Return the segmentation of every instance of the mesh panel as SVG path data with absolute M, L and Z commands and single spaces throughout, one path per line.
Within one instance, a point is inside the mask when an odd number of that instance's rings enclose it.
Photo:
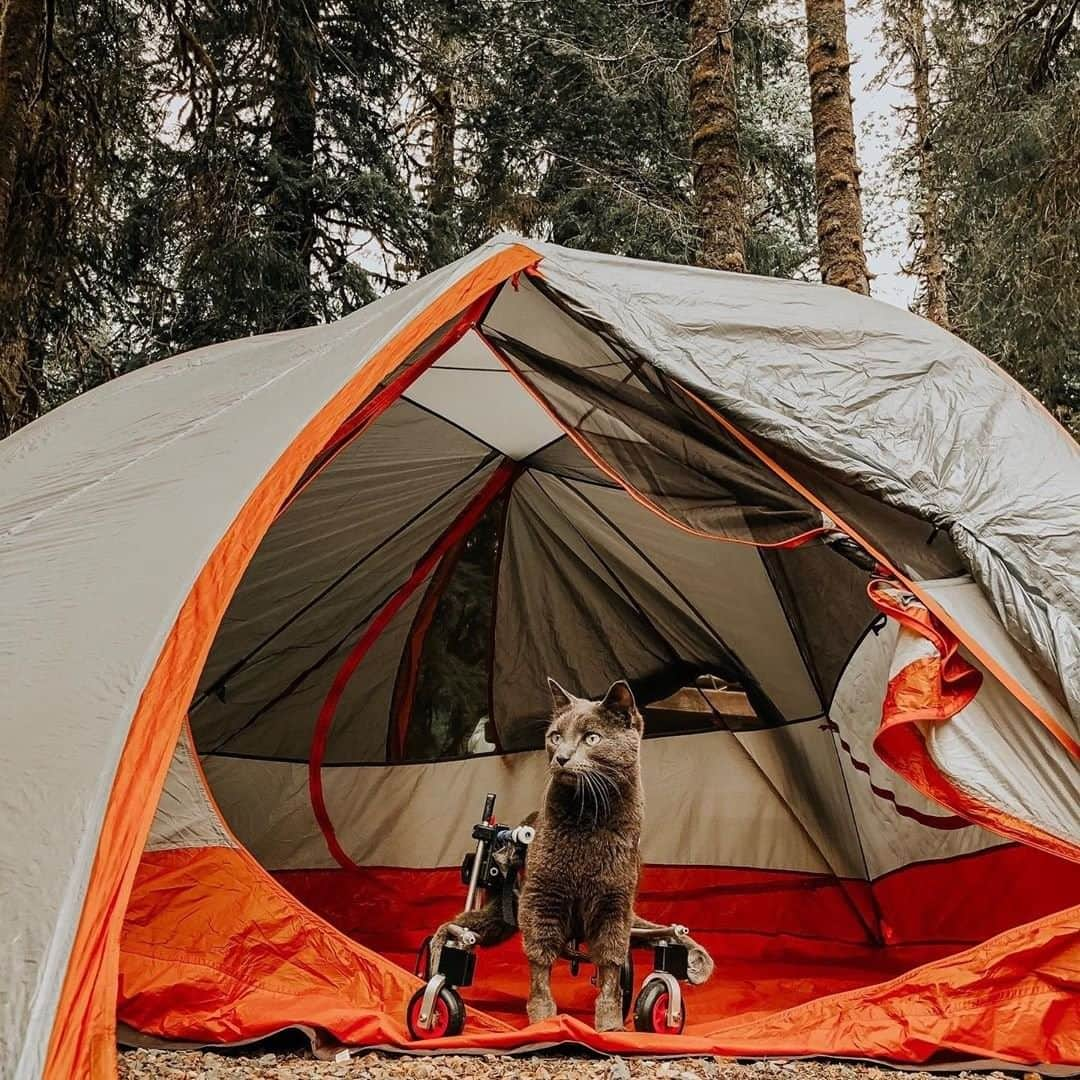
M 529 388 L 546 402 L 588 456 L 677 524 L 704 535 L 760 544 L 782 544 L 822 526 L 820 513 L 714 424 L 694 417 L 645 382 L 645 368 L 635 371 L 628 367 L 581 367 L 543 354 L 523 342 L 490 331 L 507 360 Z
M 600 516 L 562 488 L 561 480 L 528 473 L 515 486 L 510 506 L 500 572 L 494 672 L 495 716 L 503 748 L 520 749 L 542 745 L 542 731 L 551 711 L 546 679 L 549 674 L 582 695 L 600 697 L 615 678 L 628 677 L 642 703 L 663 698 L 707 670 L 725 679 L 747 680 L 747 672 L 709 625 L 649 561 Z
M 398 674 L 393 724 L 404 732 L 403 758 L 414 761 L 442 759 L 495 749 L 487 722 L 490 706 L 491 613 L 494 601 L 494 577 L 500 528 L 506 509 L 505 498 L 491 506 L 474 530 L 445 559 L 433 578 L 412 627 Z

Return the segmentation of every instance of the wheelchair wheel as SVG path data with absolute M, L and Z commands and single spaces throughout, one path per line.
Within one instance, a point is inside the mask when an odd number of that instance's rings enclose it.
M 634 1026 L 637 1031 L 665 1034 L 681 1034 L 685 1025 L 686 1011 L 684 1006 L 677 1025 L 669 1025 L 667 1018 L 669 991 L 665 985 L 657 980 L 646 983 L 637 998 L 634 1011 Z
M 463 1030 L 465 1019 L 465 1006 L 461 998 L 453 988 L 444 985 L 435 1001 L 429 1029 L 422 1027 L 419 1020 L 425 988 L 423 987 L 416 991 L 408 1003 L 406 1018 L 410 1036 L 415 1040 L 432 1039 L 458 1035 Z
M 624 1018 L 629 1018 L 632 1009 L 634 993 L 634 966 L 632 952 L 628 950 L 626 958 L 620 970 L 620 988 L 622 996 L 622 1013 Z

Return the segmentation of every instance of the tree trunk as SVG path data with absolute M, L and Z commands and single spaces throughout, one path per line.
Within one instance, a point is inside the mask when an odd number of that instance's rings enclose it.
M 869 278 L 863 245 L 859 174 L 856 159 L 849 73 L 850 65 L 847 40 L 844 0 L 806 0 L 807 54 L 814 146 L 820 268 L 823 282 L 869 295 Z
M 910 0 L 910 33 L 905 40 L 912 66 L 916 146 L 921 204 L 919 212 L 922 228 L 922 239 L 918 265 L 924 284 L 927 317 L 946 329 L 950 327 L 942 240 L 939 221 L 939 193 L 933 157 L 932 138 L 932 112 L 930 90 L 930 63 L 926 32 L 924 0 Z
M 448 264 L 458 255 L 455 217 L 456 155 L 455 148 L 457 124 L 456 104 L 452 77 L 448 70 L 452 58 L 449 43 L 442 42 L 437 56 L 440 67 L 430 99 L 432 114 L 432 139 L 428 169 L 429 181 L 427 196 L 429 216 L 427 272 Z
M 6 436 L 38 414 L 39 391 L 31 371 L 30 342 L 23 311 L 27 285 L 16 249 L 13 222 L 17 183 L 25 152 L 34 140 L 38 109 L 37 94 L 41 85 L 46 12 L 44 0 L 4 0 L 0 12 L 0 437 Z
M 313 324 L 316 320 L 312 308 L 311 284 L 312 258 L 317 235 L 314 171 L 316 132 L 316 86 L 319 68 L 319 46 L 316 27 L 320 8 L 315 0 L 283 0 L 279 3 L 270 140 L 271 152 L 277 169 L 276 186 L 270 198 L 271 228 L 284 273 L 283 291 L 286 308 L 275 328 L 289 329 Z
M 745 194 L 739 151 L 734 59 L 731 26 L 731 8 L 729 0 L 690 0 L 690 52 L 695 58 L 690 78 L 689 103 L 694 186 L 700 237 L 699 263 L 705 267 L 740 272 L 746 269 L 745 244 L 746 233 Z

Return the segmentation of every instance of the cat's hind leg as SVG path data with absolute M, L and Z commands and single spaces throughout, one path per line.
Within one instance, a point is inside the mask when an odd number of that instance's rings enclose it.
M 705 983 L 712 975 L 715 967 L 713 959 L 706 949 L 687 933 L 674 933 L 673 938 L 688 949 L 688 980 L 693 986 Z M 632 915 L 632 925 L 634 929 L 657 931 L 671 930 L 670 926 L 655 923 L 643 918 L 635 912 Z

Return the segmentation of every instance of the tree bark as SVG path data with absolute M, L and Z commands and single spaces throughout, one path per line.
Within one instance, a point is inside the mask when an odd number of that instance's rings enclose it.
M 46 12 L 44 0 L 4 0 L 0 12 L 0 437 L 5 436 L 37 415 L 40 394 L 31 370 L 30 340 L 22 310 L 27 285 L 18 255 L 13 219 L 18 179 L 28 147 L 33 144 L 37 121 L 38 91 L 42 84 Z
M 316 26 L 319 15 L 317 0 L 279 0 L 270 140 L 271 152 L 279 172 L 270 201 L 271 227 L 286 276 L 284 291 L 289 305 L 275 328 L 288 329 L 314 324 L 311 290 L 312 257 L 317 235 L 314 172 L 316 133 L 316 88 L 320 57 Z
M 921 248 L 918 261 L 919 271 L 924 283 L 926 316 L 945 329 L 950 328 L 943 248 L 939 214 L 940 197 L 933 156 L 932 137 L 932 108 L 930 90 L 930 65 L 924 0 L 909 0 L 911 25 L 906 44 L 912 66 L 916 148 L 921 202 L 919 213 L 922 229 Z
M 436 269 L 452 261 L 457 255 L 457 237 L 454 219 L 456 175 L 455 147 L 457 124 L 456 104 L 452 79 L 446 71 L 440 71 L 430 97 L 432 113 L 432 138 L 429 165 L 428 207 L 429 221 L 427 252 L 428 271 Z M 448 57 L 444 48 L 440 61 L 446 62 Z
M 856 158 L 849 71 L 851 65 L 847 44 L 844 0 L 806 0 L 807 58 L 815 155 L 815 181 L 817 204 L 819 259 L 823 282 L 869 295 L 869 277 L 863 245 L 859 171 Z
M 745 188 L 740 159 L 730 0 L 690 0 L 690 48 L 695 59 L 690 78 L 689 103 L 694 188 L 700 236 L 699 264 L 716 269 L 741 272 L 746 270 L 745 244 L 746 240 Z

